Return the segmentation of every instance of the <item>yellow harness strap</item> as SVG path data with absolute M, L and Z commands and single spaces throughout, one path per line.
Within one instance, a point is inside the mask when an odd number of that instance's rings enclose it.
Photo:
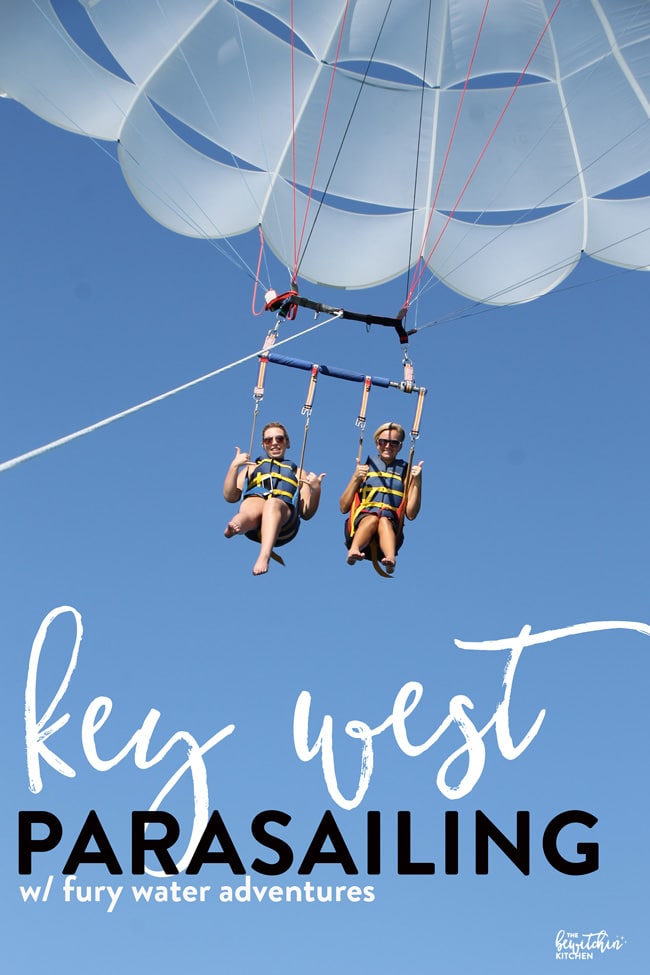
M 371 540 L 369 548 L 373 567 L 378 574 L 384 578 L 391 579 L 394 577 L 389 573 L 383 568 L 379 559 L 379 546 L 376 536 Z

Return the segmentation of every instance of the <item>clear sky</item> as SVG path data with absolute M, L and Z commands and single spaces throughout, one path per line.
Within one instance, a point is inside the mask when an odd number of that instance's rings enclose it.
M 422 699 L 405 723 L 410 743 L 425 743 L 442 724 L 457 694 L 478 729 L 489 723 L 502 698 L 507 651 L 463 650 L 454 643 L 513 638 L 527 623 L 535 633 L 597 621 L 649 622 L 648 581 L 650 464 L 648 458 L 649 277 L 586 260 L 554 294 L 508 310 L 474 306 L 440 286 L 428 290 L 418 321 L 451 320 L 421 331 L 410 343 L 417 381 L 429 388 L 417 454 L 424 462 L 425 506 L 408 531 L 393 580 L 382 580 L 367 566 L 347 567 L 338 498 L 354 467 L 359 386 L 320 378 L 305 464 L 325 477 L 321 509 L 264 578 L 252 578 L 253 544 L 221 534 L 233 510 L 221 497 L 222 479 L 236 446 L 249 446 L 255 360 L 2 473 L 2 680 L 4 957 L 9 971 L 195 972 L 498 972 L 540 975 L 557 970 L 555 935 L 602 932 L 626 943 L 595 954 L 591 964 L 618 973 L 638 973 L 647 966 L 647 635 L 618 628 L 570 636 L 524 650 L 512 683 L 507 725 L 517 746 L 544 708 L 542 727 L 515 759 L 488 729 L 482 771 L 462 756 L 445 772 L 440 769 L 464 738 L 453 725 L 419 755 L 407 755 L 390 727 L 375 736 L 366 794 L 349 810 L 360 776 L 360 742 L 344 732 L 349 720 L 377 729 L 391 714 L 397 693 L 411 681 L 423 685 Z M 4 240 L 0 295 L 3 326 L 1 460 L 8 460 L 254 353 L 273 321 L 251 315 L 252 282 L 209 243 L 176 236 L 154 223 L 134 202 L 109 151 L 47 125 L 8 99 L 0 103 L 4 147 L 0 193 Z M 182 741 L 152 768 L 135 768 L 132 751 L 109 770 L 93 768 L 82 742 L 83 713 L 101 696 L 114 707 L 94 736 L 98 755 L 107 761 L 123 748 L 152 708 L 160 712 L 148 759 L 181 729 L 202 744 L 232 723 L 233 731 L 204 755 L 210 811 L 218 810 L 254 887 L 302 887 L 302 901 L 223 901 L 223 888 L 245 885 L 226 863 L 209 863 L 179 884 L 209 887 L 202 902 L 136 902 L 131 886 L 158 885 L 171 898 L 170 878 L 132 876 L 131 810 L 146 810 L 187 755 Z M 29 653 L 45 615 L 66 605 L 83 618 L 84 633 L 76 668 L 48 723 L 69 712 L 70 718 L 46 743 L 77 775 L 69 778 L 41 760 L 42 790 L 29 791 L 24 716 Z M 311 361 L 400 379 L 401 351 L 393 332 L 335 322 L 289 344 L 283 351 Z M 102 864 L 82 864 L 75 872 L 79 889 L 124 885 L 112 911 L 105 889 L 93 903 L 64 900 L 64 866 L 89 811 L 95 809 L 124 872 L 111 876 Z M 325 782 L 320 760 L 300 761 L 292 734 L 294 707 L 302 691 L 312 694 L 311 746 L 326 714 L 331 715 L 338 794 Z M 62 682 L 75 639 L 69 612 L 49 627 L 36 680 L 36 715 L 42 717 Z M 527 876 L 491 841 L 488 875 L 475 875 L 476 810 L 515 842 L 517 811 L 530 813 L 530 872 Z M 261 419 L 283 421 L 299 444 L 307 374 L 270 367 Z M 585 810 L 597 824 L 567 826 L 557 845 L 566 860 L 581 861 L 575 843 L 598 843 L 599 869 L 581 876 L 566 875 L 549 862 L 541 841 L 548 824 L 566 810 Z M 52 851 L 34 853 L 32 875 L 17 874 L 17 811 L 48 811 L 61 821 L 64 836 Z M 330 810 L 359 872 L 347 875 L 340 863 L 316 863 L 308 877 L 297 872 L 326 809 Z M 293 866 L 274 878 L 251 868 L 256 857 L 273 862 L 277 855 L 251 838 L 251 821 L 263 810 L 284 811 L 291 821 L 268 828 L 293 849 Z M 392 315 L 404 299 L 403 281 L 366 294 L 311 293 L 327 301 Z M 391 417 L 410 427 L 415 401 L 397 391 L 378 389 L 370 395 L 369 430 Z M 436 874 L 398 875 L 397 811 L 411 811 L 411 861 L 436 862 Z M 181 824 L 180 855 L 192 825 L 192 788 L 186 774 L 162 804 Z M 367 812 L 381 813 L 381 871 L 367 874 Z M 458 813 L 459 873 L 445 874 L 445 815 Z M 304 884 L 344 888 L 339 904 L 307 901 Z M 35 903 L 20 888 L 44 886 L 53 877 L 48 900 Z M 313 324 L 304 310 L 283 338 Z M 236 243 L 254 261 L 255 236 Z M 467 795 L 444 794 L 466 782 Z

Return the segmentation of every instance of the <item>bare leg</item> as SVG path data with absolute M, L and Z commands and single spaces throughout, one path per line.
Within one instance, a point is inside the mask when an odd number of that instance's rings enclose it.
M 368 545 L 376 533 L 378 528 L 378 523 L 381 519 L 374 515 L 365 515 L 360 520 L 353 536 L 352 541 L 347 558 L 347 563 L 352 565 L 366 557 L 362 550 Z
M 253 575 L 265 574 L 268 570 L 271 553 L 283 524 L 287 521 L 291 514 L 291 509 L 285 502 L 278 498 L 270 497 L 263 502 L 263 508 L 261 520 L 261 541 L 259 555 L 253 567 Z
M 383 554 L 381 564 L 386 568 L 389 573 L 393 572 L 396 564 L 396 535 L 391 520 L 387 517 L 379 518 L 378 532 L 379 544 Z
M 224 537 L 230 538 L 238 534 L 245 533 L 260 526 L 265 501 L 262 497 L 249 497 L 242 501 L 239 511 L 235 517 L 229 522 L 224 531 Z

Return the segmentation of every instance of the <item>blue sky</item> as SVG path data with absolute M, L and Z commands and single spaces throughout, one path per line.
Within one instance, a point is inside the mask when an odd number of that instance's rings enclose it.
M 643 634 L 615 630 L 572 637 L 526 650 L 517 668 L 510 710 L 511 735 L 519 742 L 542 707 L 547 713 L 538 735 L 519 758 L 507 762 L 488 731 L 484 772 L 466 797 L 450 801 L 435 785 L 439 768 L 463 739 L 453 728 L 419 758 L 403 755 L 389 729 L 374 740 L 375 763 L 367 793 L 356 810 L 339 809 L 327 789 L 318 760 L 300 762 L 292 738 L 293 709 L 301 690 L 312 694 L 312 744 L 324 714 L 332 715 L 339 785 L 351 797 L 359 771 L 359 746 L 343 730 L 353 718 L 376 728 L 389 716 L 399 689 L 412 680 L 424 686 L 423 700 L 407 722 L 411 741 L 425 741 L 444 719 L 454 694 L 471 698 L 478 727 L 488 722 L 501 698 L 505 654 L 460 650 L 453 642 L 512 638 L 527 623 L 536 632 L 600 620 L 649 622 L 648 593 L 648 277 L 586 260 L 556 293 L 510 310 L 475 307 L 439 286 L 430 290 L 419 311 L 421 322 L 453 316 L 449 323 L 424 330 L 410 342 L 417 380 L 429 388 L 417 456 L 424 459 L 425 504 L 408 534 L 393 581 L 383 581 L 366 566 L 346 567 L 338 498 L 354 466 L 359 387 L 321 378 L 311 428 L 306 466 L 326 475 L 321 509 L 264 579 L 252 578 L 253 545 L 221 535 L 232 510 L 221 498 L 223 475 L 236 446 L 248 445 L 257 364 L 250 362 L 2 474 L 2 599 L 4 796 L 2 829 L 7 963 L 62 972 L 81 958 L 97 972 L 193 971 L 447 971 L 555 972 L 555 934 L 605 931 L 626 943 L 591 963 L 624 974 L 647 965 L 644 707 L 649 655 Z M 151 221 L 132 199 L 112 158 L 95 143 L 52 128 L 7 99 L 0 104 L 5 148 L 0 188 L 5 234 L 1 297 L 4 327 L 2 460 L 10 459 L 237 360 L 259 349 L 271 320 L 250 314 L 252 283 L 207 242 L 176 237 Z M 221 903 L 219 888 L 241 884 L 225 865 L 208 864 L 192 882 L 211 886 L 206 903 L 136 904 L 130 886 L 151 881 L 130 876 L 130 813 L 148 806 L 182 759 L 182 746 L 149 771 L 135 768 L 131 754 L 109 772 L 91 768 L 80 741 L 83 713 L 99 695 L 113 699 L 113 711 L 96 738 L 101 755 L 115 755 L 155 707 L 161 714 L 151 751 L 182 729 L 202 743 L 231 722 L 236 730 L 206 756 L 210 808 L 219 810 L 255 884 L 303 884 L 296 869 L 326 809 L 331 809 L 361 872 L 350 878 L 335 863 L 315 866 L 314 884 L 374 886 L 373 903 Z M 30 648 L 45 614 L 65 604 L 82 614 L 84 634 L 77 666 L 57 713 L 72 716 L 50 744 L 78 773 L 68 779 L 44 764 L 42 792 L 28 791 L 23 711 Z M 401 352 L 393 333 L 336 322 L 284 348 L 300 358 L 400 378 Z M 93 864 L 80 867 L 78 884 L 125 884 L 118 904 L 64 902 L 62 867 L 89 810 L 95 808 L 126 872 L 119 879 Z M 584 877 L 566 876 L 551 867 L 542 853 L 541 834 L 554 815 L 584 809 L 599 819 L 593 830 L 566 831 L 568 857 L 581 839 L 599 842 L 600 869 Z M 474 873 L 473 824 L 478 809 L 512 839 L 518 809 L 531 812 L 531 871 L 526 877 L 492 845 L 488 876 Z M 249 833 L 254 815 L 274 808 L 292 816 L 282 834 L 296 854 L 293 869 L 272 881 L 248 869 L 260 850 Z M 35 855 L 31 878 L 17 875 L 17 810 L 49 810 L 63 822 L 63 840 L 54 851 Z M 281 419 L 299 443 L 306 374 L 270 368 L 262 419 Z M 41 714 L 59 686 L 70 656 L 74 631 L 70 615 L 51 626 L 39 670 L 36 703 Z M 395 824 L 398 809 L 412 812 L 412 858 L 437 862 L 435 876 L 397 876 Z M 374 390 L 369 404 L 369 430 L 390 417 L 409 426 L 415 402 L 394 390 Z M 402 303 L 405 284 L 346 297 L 355 308 L 391 315 Z M 382 871 L 377 877 L 364 873 L 366 813 L 382 812 Z M 444 876 L 444 813 L 458 811 L 461 831 L 459 876 Z M 187 831 L 191 823 L 191 790 L 184 780 L 165 806 Z M 19 886 L 43 884 L 54 876 L 48 903 L 24 903 Z M 312 323 L 304 311 L 285 336 Z M 237 242 L 252 261 L 255 238 Z

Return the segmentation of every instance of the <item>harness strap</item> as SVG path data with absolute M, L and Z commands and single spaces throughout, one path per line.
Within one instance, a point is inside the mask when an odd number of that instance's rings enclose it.
M 410 485 L 414 454 L 415 452 L 415 441 L 413 440 L 411 444 L 406 470 L 404 476 L 404 493 L 402 502 L 397 512 L 397 532 L 403 532 L 406 510 L 406 506 L 408 499 L 408 493 Z
M 412 430 L 410 435 L 411 439 L 411 443 L 404 480 L 404 498 L 402 503 L 398 512 L 398 530 L 402 531 L 403 529 L 409 490 L 415 450 L 415 443 L 419 436 L 419 430 L 424 402 L 424 397 L 427 391 L 423 386 L 418 391 L 418 396 Z
M 354 536 L 356 518 L 359 513 L 371 507 L 394 512 L 399 520 L 399 512 L 403 509 L 406 497 L 406 473 L 404 476 L 391 472 L 381 472 L 371 460 L 375 474 L 381 477 L 381 473 L 385 473 L 391 478 L 395 478 L 402 482 L 403 490 L 399 490 L 394 487 L 390 487 L 390 492 L 401 499 L 399 505 L 393 505 L 387 502 L 374 500 L 377 494 L 382 493 L 387 489 L 387 485 L 381 484 L 371 485 L 367 490 L 367 495 L 362 499 L 360 493 L 356 492 L 350 511 L 350 518 L 349 529 L 350 537 Z M 402 521 L 400 528 L 404 525 Z
M 320 366 L 313 364 L 311 370 L 310 380 L 305 404 L 302 409 L 302 413 L 305 417 L 305 423 L 301 450 L 299 462 L 297 466 L 297 477 L 298 481 L 295 494 L 295 502 L 298 506 L 300 499 L 300 475 L 303 469 L 310 423 L 317 380 Z
M 373 567 L 378 574 L 384 578 L 390 579 L 394 578 L 391 574 L 387 572 L 381 564 L 379 557 L 379 544 L 376 536 L 371 540 L 369 548 Z
M 255 490 L 264 485 L 265 478 L 271 478 L 271 487 L 266 493 L 290 499 L 292 503 L 295 501 L 296 493 L 299 488 L 298 468 L 294 469 L 294 465 L 284 461 L 277 461 L 267 458 L 258 461 L 252 475 L 247 480 L 245 493 L 259 493 Z M 287 485 L 292 489 L 283 488 L 283 484 Z M 267 470 L 259 470 L 266 466 Z
M 369 395 L 372 384 L 372 376 L 366 375 L 364 382 L 364 386 L 360 408 L 355 424 L 359 428 L 360 432 L 358 450 L 359 463 L 362 455 L 366 423 L 366 414 Z
M 257 383 L 253 390 L 254 400 L 254 409 L 249 450 L 249 456 L 252 455 L 254 442 L 256 425 L 260 404 L 264 395 L 264 383 L 266 370 L 268 363 L 268 351 L 275 343 L 277 337 L 279 322 L 276 322 L 276 326 L 268 332 L 265 340 L 262 353 L 259 358 L 259 365 Z

